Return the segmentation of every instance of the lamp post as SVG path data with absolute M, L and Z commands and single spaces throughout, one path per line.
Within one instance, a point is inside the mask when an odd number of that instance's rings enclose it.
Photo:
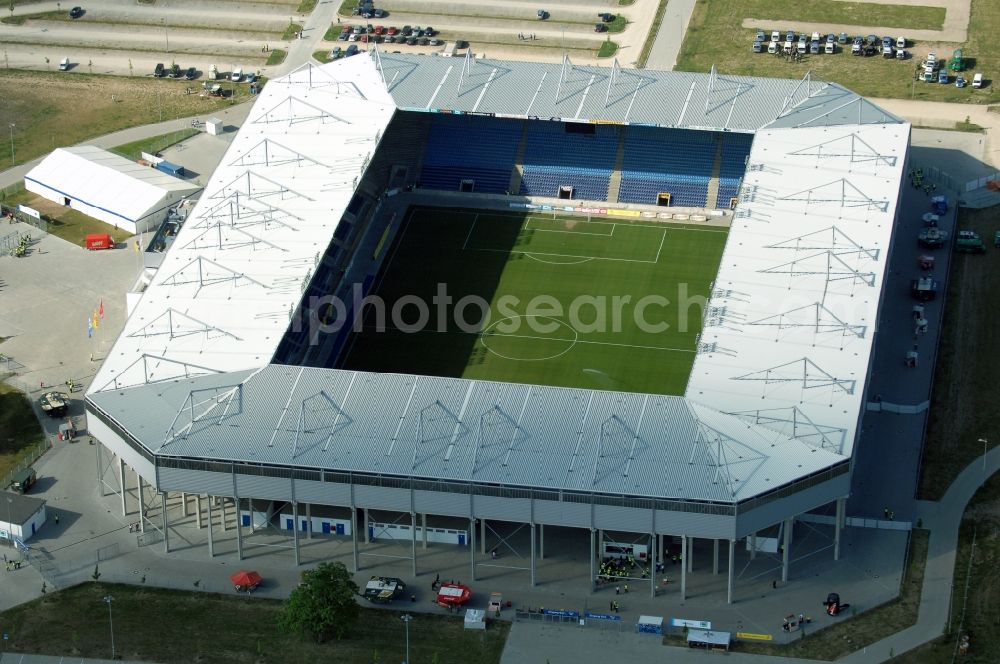
M 406 646 L 406 656 L 403 664 L 409 664 L 410 659 L 409 654 L 409 623 L 413 620 L 413 616 L 409 614 L 405 614 L 400 617 L 404 621 L 405 627 L 405 632 L 406 638 L 405 642 Z
M 985 483 L 987 472 L 986 457 L 988 440 L 985 438 L 980 438 L 977 440 L 983 444 L 983 467 L 981 487 Z
M 111 644 L 111 659 L 115 660 L 115 650 L 113 626 L 112 611 L 112 603 L 114 599 L 111 594 L 104 596 L 103 601 L 108 604 L 109 614 L 109 621 Z
M 13 167 L 15 164 L 15 156 L 14 137 L 14 133 L 15 123 L 10 123 L 11 154 L 11 163 Z
M 12 499 L 9 495 L 7 498 L 8 510 L 8 537 L 12 542 L 14 538 L 13 534 L 12 511 Z
M 170 50 L 169 45 L 168 28 L 165 23 L 165 19 L 161 18 L 161 23 L 164 27 L 165 43 L 166 51 L 168 54 Z

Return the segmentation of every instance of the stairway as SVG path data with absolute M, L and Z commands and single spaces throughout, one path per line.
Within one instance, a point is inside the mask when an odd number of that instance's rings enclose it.
M 528 121 L 524 121 L 521 135 L 514 161 L 514 166 L 511 172 L 510 181 L 508 191 L 513 195 L 518 195 L 522 179 L 524 155 L 526 150 L 528 127 Z
M 624 156 L 624 127 L 619 133 L 619 137 L 614 168 L 610 176 L 609 180 L 607 200 L 610 203 L 617 203 L 618 199 L 622 177 L 621 172 Z
M 723 157 L 723 138 L 722 134 L 716 134 L 716 148 L 711 177 L 709 181 L 705 207 L 709 209 L 718 209 L 719 176 Z M 727 200 L 725 207 L 729 208 Z

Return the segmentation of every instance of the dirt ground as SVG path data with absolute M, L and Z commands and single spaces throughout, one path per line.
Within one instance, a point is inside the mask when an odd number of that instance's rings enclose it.
M 983 453 L 983 438 L 991 448 L 1000 442 L 996 432 L 1000 429 L 1000 412 L 996 407 L 996 376 L 1000 374 L 1000 355 L 996 352 L 1000 339 L 1000 328 L 996 324 L 995 310 L 991 305 L 1000 286 L 1000 250 L 992 246 L 994 233 L 1000 229 L 1000 216 L 995 209 L 960 211 L 959 228 L 977 230 L 989 246 L 986 255 L 959 254 L 953 258 L 945 308 L 944 329 L 940 345 L 922 464 L 919 497 L 928 500 L 938 500 L 954 478 L 974 458 Z

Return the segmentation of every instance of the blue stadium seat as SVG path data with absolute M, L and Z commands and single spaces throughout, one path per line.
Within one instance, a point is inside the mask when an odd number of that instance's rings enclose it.
M 463 180 L 474 180 L 474 192 L 503 194 L 509 189 L 510 178 L 523 126 L 523 121 L 469 116 L 434 115 L 430 125 L 420 179 L 421 186 L 427 188 L 458 191 Z
M 571 125 L 567 123 L 548 121 L 534 121 L 529 124 L 523 164 L 523 171 L 520 190 L 520 194 L 553 197 L 559 196 L 559 187 L 570 186 L 574 189 L 573 198 L 602 201 L 607 200 L 609 179 L 614 168 L 618 144 L 618 127 L 607 125 Z M 583 133 L 567 129 L 584 129 Z

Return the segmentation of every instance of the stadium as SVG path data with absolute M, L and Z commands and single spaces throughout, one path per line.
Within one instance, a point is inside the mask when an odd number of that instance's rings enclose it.
M 359 568 L 359 529 L 365 542 L 391 530 L 412 545 L 413 574 L 417 574 L 416 540 L 445 529 L 468 549 L 473 580 L 487 522 L 521 524 L 530 531 L 530 578 L 535 584 L 536 532 L 550 526 L 579 529 L 589 549 L 591 584 L 609 541 L 648 561 L 676 541 L 689 561 L 694 539 L 711 541 L 716 572 L 721 542 L 727 543 L 730 603 L 736 543 L 782 538 L 782 577 L 786 580 L 792 521 L 813 509 L 833 513 L 834 557 L 839 557 L 840 538 L 908 147 L 910 125 L 834 83 L 611 68 L 374 53 L 308 67 L 269 82 L 157 268 L 129 300 L 129 318 L 85 397 L 90 430 L 110 454 L 97 461 L 103 483 L 125 493 L 127 468 L 161 500 L 191 494 L 236 507 L 238 556 L 244 557 L 244 528 L 289 529 L 298 564 L 300 532 L 351 538 L 355 571 Z M 159 524 L 145 523 L 169 544 L 166 509 Z

